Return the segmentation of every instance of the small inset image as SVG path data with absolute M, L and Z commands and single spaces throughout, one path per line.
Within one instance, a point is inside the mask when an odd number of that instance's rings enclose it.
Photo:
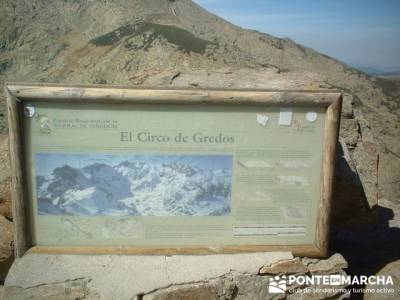
M 309 169 L 310 167 L 311 166 L 307 163 L 303 161 L 295 160 L 280 160 L 277 162 L 278 166 L 282 167 L 286 169 Z
M 145 231 L 141 222 L 132 218 L 120 218 L 122 219 L 108 220 L 106 221 L 105 225 L 101 228 L 103 237 L 108 239 L 121 238 L 129 237 L 130 238 L 144 238 Z
M 240 192 L 237 194 L 237 198 L 241 201 L 249 202 L 250 201 L 261 202 L 265 202 L 265 203 L 273 201 L 271 193 L 267 191 L 255 190 L 257 191 L 242 192 Z
M 37 123 L 39 123 L 40 132 L 43 133 L 50 134 L 51 132 L 51 126 L 49 118 L 46 114 L 35 114 L 35 116 L 34 118 Z
M 309 181 L 305 178 L 300 176 L 284 175 L 286 176 L 277 176 L 277 178 L 280 184 L 287 185 L 295 185 L 306 186 L 310 185 Z
M 307 215 L 305 210 L 304 207 L 295 206 L 293 205 L 288 205 L 290 206 L 285 206 L 281 207 L 283 216 L 286 220 L 301 220 L 305 219 Z
M 254 160 L 240 159 L 242 160 L 238 160 L 238 164 L 241 166 L 245 168 L 251 169 L 258 168 L 271 168 L 272 166 L 271 164 L 263 160 Z
M 97 216 L 220 216 L 229 215 L 231 208 L 231 200 L 232 155 L 148 155 L 134 154 L 130 155 L 102 154 L 37 153 L 35 157 L 36 183 L 38 210 L 38 215 Z

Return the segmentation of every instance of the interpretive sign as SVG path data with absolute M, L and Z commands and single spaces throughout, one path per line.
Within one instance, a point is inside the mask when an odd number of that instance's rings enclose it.
M 289 250 L 295 253 L 319 256 L 326 252 L 334 163 L 341 99 L 338 92 L 300 92 L 292 91 L 165 89 L 105 87 L 40 86 L 11 84 L 7 86 L 13 182 L 13 202 L 17 255 L 21 255 L 28 249 L 33 247 L 32 251 L 49 251 L 106 253 L 228 253 L 248 251 Z

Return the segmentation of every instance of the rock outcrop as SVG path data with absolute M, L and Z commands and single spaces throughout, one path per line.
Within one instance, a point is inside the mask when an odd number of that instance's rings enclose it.
M 400 130 L 399 123 L 400 107 L 395 87 L 382 80 L 361 73 L 334 59 L 297 44 L 289 39 L 279 39 L 267 34 L 240 28 L 204 10 L 189 0 L 161 0 L 71 1 L 55 0 L 50 2 L 43 0 L 3 0 L 0 11 L 0 85 L 7 81 L 46 82 L 83 84 L 110 84 L 166 86 L 234 88 L 311 89 L 338 89 L 344 92 L 344 98 L 341 128 L 341 146 L 337 168 L 333 220 L 336 228 L 368 224 L 375 219 L 379 199 L 385 197 L 391 205 L 398 206 L 400 197 Z M 267 279 L 262 276 L 253 274 L 234 282 L 233 278 L 214 284 L 196 283 L 197 287 L 192 287 L 193 293 L 230 298 L 239 290 L 246 295 L 251 295 L 246 282 L 252 281 L 253 292 L 258 289 L 261 296 Z M 7 136 L 0 137 L 0 214 L 11 220 L 9 193 L 10 176 L 7 149 Z M 4 95 L 0 93 L 0 130 L 6 134 Z M 67 286 L 77 298 L 86 293 L 86 281 L 81 281 L 77 289 Z M 1 219 L 0 232 L 9 232 L 11 225 L 9 220 Z M 172 295 L 176 298 L 187 294 L 183 285 L 181 290 Z M 0 246 L 9 249 L 10 241 L 8 237 Z M 165 295 L 178 287 L 171 287 Z M 164 296 L 153 294 L 161 300 Z M 7 249 L 4 256 L 11 255 Z
M 13 260 L 13 251 L 12 246 L 13 242 L 12 229 L 12 222 L 10 221 L 12 218 L 11 211 L 10 184 L 11 176 L 10 171 L 8 151 L 8 136 L 3 134 L 4 135 L 0 135 L 0 283 L 4 280 L 8 270 Z
M 11 182 L 10 165 L 8 151 L 8 136 L 4 134 L 0 134 L 0 215 L 4 216 L 9 219 L 12 219 L 11 206 L 10 184 Z
M 292 254 L 284 252 L 246 254 L 195 256 L 103 256 L 29 255 L 22 258 L 11 269 L 4 288 L 5 299 L 77 299 L 131 299 L 144 300 L 185 299 L 211 299 L 220 300 L 239 299 L 243 300 L 272 299 L 299 299 L 299 294 L 304 293 L 304 299 L 342 299 L 345 286 L 337 286 L 337 291 L 325 291 L 326 285 L 298 284 L 288 285 L 286 293 L 274 294 L 269 291 L 270 282 L 277 276 L 321 274 L 346 275 L 345 271 L 347 264 L 341 255 L 336 254 L 326 260 L 293 258 Z M 45 273 L 36 268 L 40 267 L 48 270 Z M 32 274 L 27 274 L 25 268 L 32 270 Z M 315 292 L 307 291 L 313 288 Z
M 12 223 L 2 216 L 0 216 L 0 284 L 4 280 L 9 268 L 13 261 L 13 250 L 12 245 L 13 241 L 12 228 Z
M 365 293 L 364 300 L 388 300 L 393 299 L 393 292 L 390 290 L 395 290 L 400 291 L 400 260 L 396 261 L 392 262 L 387 265 L 379 271 L 376 275 L 379 276 L 391 277 L 393 281 L 393 285 L 389 286 L 385 286 L 384 284 L 379 284 L 378 286 L 374 285 L 367 285 L 365 288 L 371 292 Z M 376 290 L 380 290 L 379 292 L 375 292 Z

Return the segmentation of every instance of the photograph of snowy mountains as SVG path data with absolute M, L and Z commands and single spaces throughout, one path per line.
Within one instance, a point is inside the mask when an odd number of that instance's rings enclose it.
M 230 213 L 231 193 L 232 161 L 232 155 L 125 155 L 38 153 L 35 157 L 35 163 L 38 215 L 107 216 L 223 216 Z

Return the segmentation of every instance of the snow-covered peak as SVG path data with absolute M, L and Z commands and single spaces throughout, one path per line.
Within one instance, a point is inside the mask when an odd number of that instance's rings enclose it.
M 147 160 L 143 161 L 124 161 L 114 166 L 103 163 L 95 163 L 79 169 L 65 165 L 54 170 L 52 176 L 45 178 L 37 175 L 37 184 L 39 213 L 46 214 L 101 215 L 131 215 L 154 216 L 201 215 L 224 215 L 230 213 L 230 193 L 231 171 L 227 169 L 204 169 L 180 162 L 166 163 Z

